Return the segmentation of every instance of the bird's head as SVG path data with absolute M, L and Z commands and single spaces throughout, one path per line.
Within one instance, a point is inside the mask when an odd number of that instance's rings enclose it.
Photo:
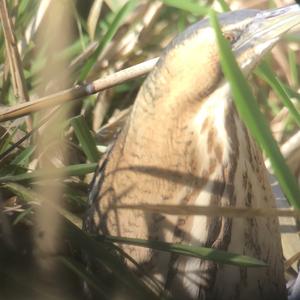
M 214 30 L 211 26 L 208 19 L 204 19 L 190 27 L 174 39 L 167 48 L 161 58 L 158 68 L 166 70 L 162 73 L 167 78 L 167 82 L 172 81 L 170 89 L 174 96 L 188 91 L 196 93 L 197 97 L 204 97 L 208 95 L 213 91 L 223 78 L 219 58 L 219 51 Z M 269 51 L 282 36 L 282 35 L 295 26 L 300 23 L 300 6 L 296 4 L 281 8 L 263 11 L 249 9 L 221 14 L 218 16 L 222 32 L 225 38 L 229 40 L 234 54 L 240 67 L 245 75 L 249 74 L 259 62 L 265 53 Z
M 265 53 L 269 51 L 287 31 L 300 23 L 300 6 L 296 4 L 281 8 L 263 11 L 249 10 L 224 14 L 222 18 L 222 30 L 225 37 L 231 41 L 232 49 L 241 68 L 246 75 L 256 66 Z

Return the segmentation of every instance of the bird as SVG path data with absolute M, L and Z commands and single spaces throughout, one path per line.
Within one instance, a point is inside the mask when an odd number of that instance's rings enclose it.
M 230 84 L 223 75 L 215 32 L 207 18 L 191 26 L 174 38 L 163 51 L 155 67 L 145 80 L 138 93 L 129 117 L 114 142 L 101 160 L 93 179 L 89 196 L 89 207 L 84 218 L 83 229 L 89 233 L 203 246 L 251 256 L 264 261 L 268 267 L 253 268 L 225 265 L 197 258 L 177 255 L 129 245 L 121 245 L 122 249 L 138 263 L 159 284 L 162 294 L 166 293 L 175 299 L 268 300 L 287 300 L 283 264 L 283 255 L 277 218 L 260 217 L 238 218 L 199 215 L 179 216 L 133 209 L 129 210 L 119 209 L 117 205 L 194 205 L 253 208 L 274 208 L 275 204 L 261 151 L 237 112 L 230 90 Z M 300 22 L 300 7 L 296 4 L 269 10 L 248 9 L 217 14 L 223 36 L 228 40 L 236 60 L 244 75 L 248 77 L 262 58 L 280 39 L 290 29 Z

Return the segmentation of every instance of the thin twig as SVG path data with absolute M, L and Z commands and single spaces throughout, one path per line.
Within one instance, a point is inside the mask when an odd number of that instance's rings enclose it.
M 37 100 L 19 104 L 7 109 L 2 109 L 0 112 L 0 122 L 6 121 L 18 118 L 40 110 L 58 105 L 74 100 L 79 99 L 112 87 L 122 83 L 129 80 L 139 77 L 148 73 L 153 69 L 159 58 L 155 58 L 150 60 L 149 60 L 131 67 L 127 68 L 101 79 L 99 79 L 85 85 L 79 86 L 72 88 L 41 98 Z

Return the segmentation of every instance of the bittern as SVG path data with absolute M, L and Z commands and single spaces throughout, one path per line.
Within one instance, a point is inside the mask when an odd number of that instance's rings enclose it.
M 178 216 L 135 210 L 117 209 L 118 205 L 164 204 L 177 205 L 205 205 L 259 208 L 272 208 L 275 204 L 261 152 L 237 113 L 230 91 L 230 86 L 222 72 L 215 33 L 208 20 L 204 19 L 177 36 L 164 51 L 154 69 L 144 82 L 137 96 L 129 119 L 103 160 L 94 178 L 90 198 L 91 205 L 86 217 L 84 227 L 89 232 L 101 234 L 188 244 L 216 248 L 257 258 L 269 264 L 264 268 L 249 268 L 217 264 L 213 262 L 184 256 L 175 256 L 170 254 L 132 246 L 123 246 L 124 250 L 147 270 L 148 274 L 160 282 L 161 287 L 171 293 L 175 299 L 218 299 L 267 300 L 286 299 L 286 293 L 283 266 L 283 256 L 277 218 L 239 218 L 196 216 Z M 230 43 L 236 59 L 245 76 L 249 75 L 265 53 L 275 45 L 285 32 L 300 22 L 300 9 L 296 4 L 282 8 L 264 11 L 248 9 L 218 15 L 223 35 Z

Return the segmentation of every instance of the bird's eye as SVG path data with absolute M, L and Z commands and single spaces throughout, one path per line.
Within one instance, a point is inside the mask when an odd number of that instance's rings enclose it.
M 231 34 L 230 34 L 225 33 L 224 35 L 225 39 L 227 39 L 232 45 L 233 41 L 234 43 L 236 39 L 235 35 Z

